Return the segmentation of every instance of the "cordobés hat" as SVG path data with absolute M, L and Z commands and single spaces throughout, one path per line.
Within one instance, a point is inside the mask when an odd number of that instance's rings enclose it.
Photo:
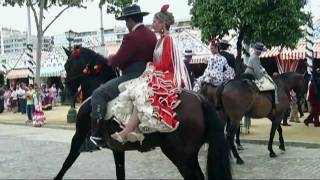
M 125 20 L 126 17 L 134 15 L 138 15 L 145 16 L 149 14 L 149 12 L 141 12 L 140 6 L 134 4 L 134 5 L 129 6 L 124 8 L 121 14 L 121 16 L 116 18 L 116 20 Z
M 220 39 L 219 45 L 223 45 L 230 46 L 232 45 L 230 44 L 229 43 L 227 40 L 223 39 L 221 41 Z
M 267 51 L 267 50 L 264 45 L 264 44 L 260 42 L 256 42 L 253 46 L 254 49 L 261 51 Z

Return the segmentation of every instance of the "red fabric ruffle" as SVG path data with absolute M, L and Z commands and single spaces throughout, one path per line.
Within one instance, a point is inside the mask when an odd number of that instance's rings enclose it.
M 165 72 L 157 71 L 153 73 L 148 84 L 148 86 L 152 88 L 154 95 L 150 97 L 151 104 L 154 108 L 154 112 L 153 115 L 156 119 L 160 120 L 168 126 L 172 128 L 176 127 L 178 122 L 174 118 L 176 114 L 174 110 L 180 103 L 179 97 L 178 96 L 179 90 L 177 86 L 173 81 L 173 77 L 174 75 L 168 71 Z

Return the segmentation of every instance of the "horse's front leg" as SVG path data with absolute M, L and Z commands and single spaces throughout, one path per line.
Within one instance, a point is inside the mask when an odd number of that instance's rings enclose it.
M 280 125 L 281 119 L 274 119 L 273 118 L 272 123 L 270 134 L 269 141 L 268 145 L 269 155 L 271 158 L 277 157 L 277 156 L 273 150 L 272 145 L 273 145 L 273 141 L 275 133 L 275 132 L 278 128 Z
M 62 179 L 67 170 L 69 169 L 78 157 L 80 155 L 80 151 L 79 151 L 81 146 L 85 141 L 86 137 L 90 131 L 90 117 L 89 115 L 91 110 L 90 101 L 88 101 L 83 105 L 81 106 L 77 115 L 76 124 L 76 130 L 75 134 L 72 139 L 70 152 L 69 153 L 61 169 L 58 174 L 54 179 Z
M 119 151 L 113 150 L 113 154 L 115 163 L 116 171 L 116 175 L 118 180 L 123 179 L 125 179 L 125 155 L 124 151 Z

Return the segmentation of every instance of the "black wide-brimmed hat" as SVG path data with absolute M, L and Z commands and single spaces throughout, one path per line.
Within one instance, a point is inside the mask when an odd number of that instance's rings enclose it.
M 256 42 L 252 47 L 255 49 L 264 52 L 262 51 L 267 51 L 267 50 L 264 45 L 264 44 L 260 42 Z
M 223 39 L 221 40 L 220 40 L 218 44 L 220 45 L 231 46 L 231 45 L 227 40 Z
M 125 20 L 126 17 L 134 15 L 138 15 L 145 16 L 149 14 L 149 12 L 141 12 L 140 6 L 134 4 L 134 5 L 129 6 L 124 8 L 121 14 L 121 16 L 116 18 L 116 20 Z
M 223 39 L 219 41 L 218 46 L 222 49 L 220 50 L 225 50 L 229 48 L 230 45 L 231 47 L 231 45 L 227 40 Z

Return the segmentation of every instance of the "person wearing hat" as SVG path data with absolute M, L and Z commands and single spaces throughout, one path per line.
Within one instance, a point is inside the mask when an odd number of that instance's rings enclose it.
M 98 147 L 105 146 L 105 136 L 103 130 L 103 120 L 107 110 L 107 103 L 119 95 L 119 91 L 118 86 L 123 82 L 136 78 L 142 74 L 146 67 L 147 62 L 153 60 L 153 54 L 157 41 L 155 34 L 143 24 L 143 17 L 149 14 L 148 12 L 142 12 L 138 5 L 131 5 L 123 9 L 121 16 L 116 18 L 118 20 L 124 20 L 129 31 L 129 33 L 124 35 L 121 45 L 116 54 L 108 58 L 108 64 L 116 68 L 119 68 L 122 72 L 122 76 L 116 78 L 109 81 L 102 85 L 93 92 L 91 100 L 92 109 L 91 116 L 92 125 L 90 141 Z
M 277 87 L 277 86 L 270 76 L 268 75 L 266 71 L 261 64 L 259 56 L 261 55 L 261 53 L 266 51 L 267 50 L 264 45 L 264 44 L 260 42 L 256 42 L 252 47 L 254 51 L 250 56 L 250 57 L 246 65 L 246 69 L 244 73 L 243 77 L 253 80 L 262 80 L 262 78 L 264 78 L 272 83 L 274 87 L 274 99 L 273 108 L 275 108 L 275 104 L 278 104 Z
M 179 126 L 179 122 L 175 118 L 175 109 L 179 106 L 180 102 L 179 94 L 183 88 L 184 89 L 190 90 L 191 88 L 190 82 L 187 70 L 184 63 L 176 40 L 170 33 L 170 28 L 174 23 L 174 17 L 172 13 L 168 11 L 169 5 L 167 4 L 162 6 L 161 10 L 154 15 L 152 27 L 155 33 L 159 34 L 160 38 L 154 51 L 153 61 L 147 64 L 146 70 L 140 77 L 133 80 L 128 84 L 123 84 L 124 88 L 120 87 L 123 90 L 117 99 L 116 105 L 111 108 L 116 120 L 121 124 L 125 124 L 125 128 L 118 132 L 111 134 L 111 137 L 121 143 L 139 141 L 141 142 L 145 139 L 143 133 L 162 132 L 172 132 Z M 128 114 L 130 117 L 127 121 Z
M 192 70 L 190 62 L 191 62 L 193 54 L 193 51 L 190 49 L 186 49 L 184 52 L 184 58 L 185 56 L 184 61 L 185 65 L 188 71 L 189 77 L 192 85 L 193 87 L 194 79 L 195 78 L 193 73 Z
M 306 119 L 305 118 L 304 122 L 307 127 L 309 123 L 314 123 L 315 128 L 316 127 L 320 127 L 320 120 L 319 122 L 320 110 L 320 87 L 320 71 L 318 68 L 317 70 L 313 70 L 312 75 L 312 77 L 309 83 L 308 92 L 308 100 L 310 103 L 311 108 L 310 113 Z
M 219 53 L 220 52 L 218 44 L 220 44 L 219 43 L 218 39 L 214 38 L 213 38 L 211 42 L 211 44 L 210 49 L 213 55 L 210 59 L 206 68 L 203 75 L 198 78 L 195 83 L 193 90 L 197 92 L 201 89 L 202 83 L 208 83 L 216 87 L 220 85 L 224 82 L 234 78 L 235 76 L 235 72 L 232 67 L 228 65 L 226 58 Z
M 228 52 L 227 53 L 228 48 L 232 45 L 226 40 L 222 39 L 218 44 L 218 45 L 220 49 L 220 54 L 225 57 L 227 61 L 229 66 L 231 66 L 234 70 L 235 71 L 236 71 L 235 58 L 236 57 L 232 54 Z

